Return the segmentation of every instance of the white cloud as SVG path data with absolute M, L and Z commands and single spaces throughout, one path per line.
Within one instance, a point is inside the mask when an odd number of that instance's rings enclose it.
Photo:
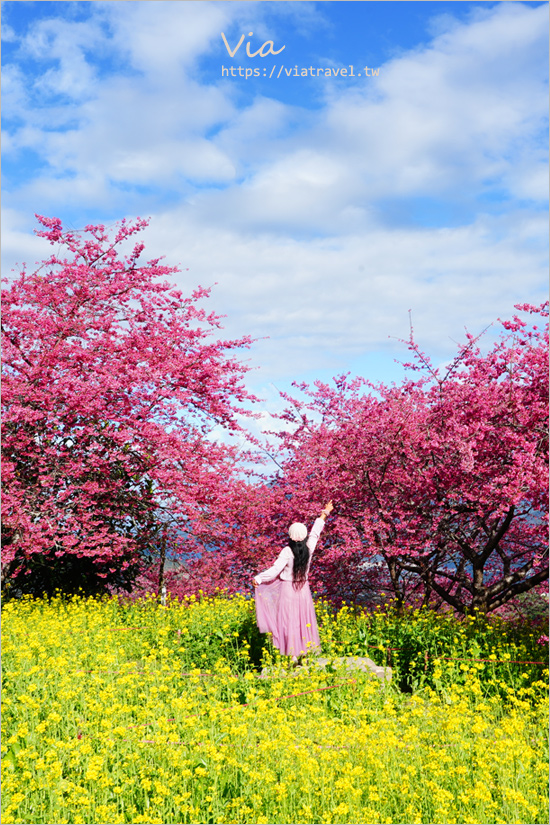
M 532 69 L 545 53 L 544 21 L 548 13 L 545 7 L 535 9 L 509 4 L 478 15 L 471 24 L 455 24 L 426 48 L 395 58 L 383 66 L 376 83 L 334 94 L 327 85 L 326 106 L 315 115 L 281 105 L 276 112 L 276 132 L 261 130 L 261 120 L 250 116 L 251 109 L 233 112 L 213 141 L 227 152 L 236 169 L 245 169 L 245 176 L 222 192 L 202 192 L 193 202 L 202 220 L 221 226 L 283 232 L 292 236 L 304 231 L 329 233 L 371 228 L 379 199 L 426 197 L 443 198 L 474 213 L 485 208 L 475 200 L 480 195 L 543 199 L 547 196 L 540 171 L 545 169 L 547 96 L 544 76 Z M 248 147 L 255 145 L 252 159 Z
M 17 113 L 24 110 L 27 102 L 27 93 L 24 75 L 20 67 L 7 64 L 2 70 L 2 90 L 3 106 L 6 107 L 6 111 Z
M 2 34 L 1 34 L 3 42 L 13 42 L 17 40 L 16 34 L 13 28 L 3 22 L 2 25 Z
M 51 255 L 51 246 L 42 238 L 37 238 L 34 234 L 29 234 L 27 217 L 8 207 L 3 207 L 2 212 L 2 255 L 4 263 L 2 267 L 2 273 L 5 278 L 11 278 L 14 273 L 18 273 L 25 264 L 28 271 L 33 271 L 35 263 L 40 261 Z
M 321 370 L 339 371 L 368 352 L 396 350 L 388 335 L 407 337 L 409 307 L 421 342 L 446 356 L 467 326 L 476 332 L 499 315 L 506 317 L 516 302 L 542 299 L 546 281 L 546 219 L 521 202 L 543 200 L 547 193 L 544 126 L 548 96 L 540 67 L 547 48 L 547 7 L 508 3 L 480 8 L 466 24 L 440 17 L 436 34 L 429 45 L 394 57 L 361 87 L 333 86 L 318 78 L 325 96 L 315 112 L 262 96 L 243 106 L 235 84 L 201 82 L 197 59 L 215 49 L 221 31 L 251 20 L 258 35 L 267 34 L 262 3 L 96 3 L 89 23 L 41 24 L 26 40 L 36 59 L 52 58 L 35 88 L 27 88 L 21 67 L 7 67 L 4 84 L 11 112 L 22 123 L 9 131 L 10 152 L 31 148 L 49 165 L 10 193 L 10 209 L 4 219 L 3 253 L 7 261 L 32 259 L 38 247 L 25 230 L 30 220 L 22 211 L 62 214 L 74 207 L 146 214 L 167 195 L 173 206 L 158 207 L 147 235 L 147 252 L 191 269 L 182 280 L 189 286 L 218 282 L 209 306 L 225 314 L 228 335 L 270 336 L 255 345 L 250 361 L 263 367 L 249 379 L 255 385 Z M 396 210 L 385 202 L 408 203 L 414 214 L 416 199 L 429 199 L 429 209 L 456 207 L 460 216 L 447 227 L 422 228 L 395 218 Z M 93 47 L 118 58 L 122 71 L 106 80 L 94 61 Z M 278 4 L 276 9 L 303 26 L 316 4 Z M 63 92 L 71 101 L 40 108 L 29 100 L 39 89 Z M 502 201 L 492 215 L 491 198 Z
M 257 386 L 270 375 L 274 380 L 317 370 L 341 371 L 349 361 L 368 351 L 395 351 L 401 347 L 388 336 L 407 338 L 409 308 L 422 345 L 442 353 L 454 352 L 454 341 L 462 340 L 465 325 L 476 333 L 499 316 L 509 317 L 515 302 L 544 300 L 546 263 L 545 217 L 525 214 L 508 217 L 481 217 L 469 226 L 426 230 L 374 228 L 367 234 L 350 234 L 340 237 L 297 240 L 267 235 L 243 235 L 235 231 L 205 227 L 195 222 L 191 211 L 182 210 L 157 217 L 147 231 L 146 245 L 149 255 L 167 254 L 167 261 L 190 269 L 179 277 L 185 289 L 199 283 L 208 287 L 216 282 L 209 305 L 227 314 L 224 324 L 228 335 L 270 336 L 253 347 L 252 363 L 262 367 L 250 380 Z
M 120 54 L 127 57 L 131 66 L 146 76 L 179 75 L 184 67 L 191 65 L 199 56 L 209 49 L 214 38 L 220 39 L 220 32 L 242 14 L 242 3 L 206 3 L 193 0 L 184 3 L 162 0 L 158 2 L 104 3 L 98 4 L 111 29 L 113 43 Z
M 38 76 L 34 85 L 36 92 L 48 95 L 65 95 L 76 100 L 81 100 L 83 96 L 93 93 L 97 75 L 94 63 L 87 58 L 92 53 L 97 53 L 103 41 L 101 28 L 93 22 L 71 22 L 58 19 L 46 19 L 37 23 L 25 38 L 22 45 L 24 53 L 43 63 L 55 61 L 56 67 L 48 69 Z
M 61 90 L 80 95 L 82 100 L 69 108 L 74 126 L 67 131 L 52 131 L 38 110 L 18 105 L 28 127 L 12 135 L 13 145 L 29 146 L 43 154 L 55 172 L 44 177 L 51 184 L 60 173 L 88 177 L 93 166 L 105 176 L 105 197 L 108 201 L 109 180 L 132 187 L 146 183 L 161 188 L 179 180 L 185 197 L 189 194 L 186 184 L 211 182 L 232 187 L 201 196 L 205 213 L 224 222 L 229 211 L 235 224 L 275 225 L 292 235 L 292 227 L 328 232 L 340 217 L 342 230 L 352 216 L 362 218 L 376 199 L 407 196 L 471 197 L 471 191 L 498 186 L 512 195 L 534 197 L 541 191 L 535 167 L 544 162 L 545 141 L 541 136 L 548 104 L 544 80 L 532 65 L 546 50 L 544 27 L 547 9 L 506 3 L 480 14 L 470 24 L 454 24 L 427 47 L 387 61 L 376 81 L 335 94 L 326 83 L 326 105 L 316 114 L 262 98 L 239 110 L 235 98 L 235 84 L 203 85 L 192 68 L 197 57 L 212 47 L 222 25 L 230 25 L 244 13 L 240 3 L 98 3 L 97 19 L 110 29 L 109 50 L 128 60 L 139 75 L 112 77 L 108 83 L 97 78 L 88 53 L 101 40 L 99 23 L 44 21 L 27 37 L 42 58 L 49 47 L 60 68 L 46 71 L 38 83 L 58 84 Z M 21 80 L 12 71 L 14 94 L 23 95 Z

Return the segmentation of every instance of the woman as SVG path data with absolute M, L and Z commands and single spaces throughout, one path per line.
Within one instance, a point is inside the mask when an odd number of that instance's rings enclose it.
M 256 614 L 259 631 L 272 633 L 273 645 L 284 655 L 290 655 L 294 661 L 311 651 L 320 651 L 320 644 L 316 616 L 308 581 L 308 574 L 310 562 L 326 518 L 334 508 L 331 500 L 325 507 L 315 522 L 308 539 L 306 525 L 294 522 L 289 529 L 289 542 L 272 566 L 254 577 Z

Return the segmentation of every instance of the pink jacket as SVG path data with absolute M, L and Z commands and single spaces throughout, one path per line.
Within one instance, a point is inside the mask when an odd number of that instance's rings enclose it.
M 273 580 L 278 577 L 284 581 L 293 581 L 293 573 L 294 557 L 292 551 L 288 545 L 281 552 L 273 565 L 255 576 L 254 580 L 258 585 Z M 307 541 L 307 545 L 310 554 L 306 574 L 306 579 L 312 557 L 320 535 L 324 527 L 325 522 L 323 518 L 317 518 L 310 533 Z

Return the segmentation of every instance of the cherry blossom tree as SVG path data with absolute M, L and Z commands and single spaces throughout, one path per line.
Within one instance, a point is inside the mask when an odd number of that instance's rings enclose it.
M 407 366 L 414 374 L 399 386 L 373 385 L 360 378 L 339 377 L 332 386 L 318 382 L 313 387 L 299 386 L 306 400 L 290 398 L 286 416 L 290 426 L 282 438 L 281 449 L 286 458 L 277 482 L 288 520 L 298 513 L 314 512 L 326 498 L 334 498 L 336 517 L 327 523 L 321 554 L 311 574 L 320 589 L 336 598 L 366 599 L 383 562 L 392 592 L 402 603 L 420 590 L 426 604 L 436 599 L 462 614 L 475 608 L 491 612 L 548 580 L 547 512 L 548 400 L 548 305 L 537 308 L 524 304 L 516 308 L 527 315 L 504 322 L 500 339 L 485 354 L 471 335 L 450 366 L 437 370 L 411 337 L 408 345 L 414 357 Z M 542 329 L 529 321 L 529 315 L 540 318 Z
M 238 473 L 238 449 L 215 442 L 210 435 L 215 426 L 233 434 L 241 431 L 238 415 L 255 400 L 244 388 L 243 377 L 247 369 L 236 357 L 251 339 L 227 340 L 219 337 L 220 318 L 200 307 L 210 290 L 197 287 L 188 298 L 167 279 L 177 271 L 156 260 L 142 262 L 143 245 L 133 238 L 148 222 L 121 222 L 111 234 L 102 226 L 87 226 L 82 232 L 64 231 L 60 220 L 36 216 L 42 228 L 36 233 L 49 241 L 56 251 L 32 274 L 24 269 L 7 284 L 2 297 L 3 389 L 3 466 L 4 500 L 2 564 L 3 586 L 14 592 L 51 592 L 56 588 L 94 592 L 105 587 L 130 587 L 142 565 L 168 536 L 173 552 L 192 554 L 206 533 L 215 545 L 223 529 L 224 502 Z

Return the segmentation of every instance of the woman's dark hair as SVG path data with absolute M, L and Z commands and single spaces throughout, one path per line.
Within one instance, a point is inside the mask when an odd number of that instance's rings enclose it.
M 289 539 L 288 543 L 294 557 L 293 574 L 293 588 L 300 589 L 306 581 L 306 575 L 309 558 L 309 550 L 307 546 L 307 538 L 299 541 Z

